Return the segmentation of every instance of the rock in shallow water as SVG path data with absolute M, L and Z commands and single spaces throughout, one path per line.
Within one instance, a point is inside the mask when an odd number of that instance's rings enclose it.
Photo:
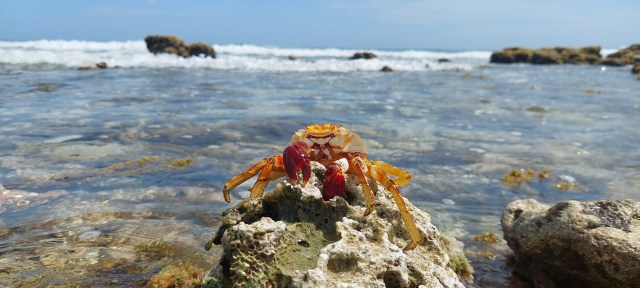
M 154 54 L 164 53 L 177 55 L 185 58 L 193 56 L 198 56 L 216 58 L 216 53 L 212 46 L 201 42 L 192 43 L 191 45 L 187 45 L 183 40 L 175 36 L 169 35 L 148 35 L 145 40 L 148 51 Z
M 640 203 L 629 200 L 617 200 L 586 202 L 570 201 L 561 202 L 551 208 L 532 199 L 512 201 L 504 211 L 502 222 L 504 237 L 515 253 L 517 273 L 531 280 L 536 287 L 640 287 Z
M 342 198 L 335 198 L 329 201 L 322 201 L 321 184 L 315 175 L 322 175 L 324 167 L 314 162 L 312 180 L 303 188 L 298 185 L 292 185 L 285 181 L 277 185 L 276 189 L 259 198 L 246 200 L 235 207 L 224 212 L 223 223 L 211 243 L 222 244 L 224 250 L 219 265 L 211 270 L 205 282 L 208 287 L 322 287 L 415 287 L 463 287 L 462 280 L 470 280 L 472 271 L 463 252 L 461 242 L 440 233 L 430 220 L 430 216 L 407 202 L 408 209 L 414 217 L 423 238 L 422 244 L 405 253 L 401 250 L 409 241 L 408 235 L 391 195 L 381 185 L 377 187 L 375 212 L 366 217 L 362 216 L 365 209 L 364 202 L 357 179 L 349 177 L 347 181 L 346 195 L 351 205 Z
M 636 62 L 634 58 L 640 55 L 640 44 L 634 44 L 619 50 L 606 56 L 606 57 L 603 61 L 603 65 L 617 66 L 632 65 Z
M 601 63 L 600 46 L 587 46 L 589 47 L 575 48 L 559 47 L 535 49 L 519 48 L 521 47 L 506 48 L 500 51 L 492 53 L 490 60 L 491 63 L 520 63 L 543 64 L 597 64 Z

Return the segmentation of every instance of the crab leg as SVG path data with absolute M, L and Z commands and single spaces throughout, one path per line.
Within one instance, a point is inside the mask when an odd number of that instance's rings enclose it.
M 274 157 L 267 159 L 268 163 L 264 165 L 255 183 L 249 190 L 251 193 L 250 198 L 256 198 L 261 196 L 264 189 L 269 182 L 270 178 L 271 171 L 275 164 Z
M 392 195 L 395 202 L 398 207 L 399 211 L 410 237 L 411 241 L 402 251 L 407 251 L 413 249 L 421 242 L 421 236 L 414 219 L 409 212 L 403 199 L 395 183 L 395 181 L 390 179 L 383 169 L 371 164 L 368 165 L 369 171 L 369 175 L 375 180 L 385 187 Z
M 412 177 L 409 172 L 394 166 L 382 161 L 371 160 L 370 162 L 374 165 L 381 169 L 388 174 L 398 177 L 393 180 L 397 186 L 403 186 L 407 184 L 411 181 Z
M 365 216 L 369 215 L 373 210 L 375 206 L 375 196 L 370 187 L 368 183 L 366 175 L 368 172 L 367 166 L 364 161 L 359 156 L 355 156 L 352 160 L 351 166 L 355 168 L 356 175 L 361 183 L 362 191 L 365 197 L 366 201 L 367 207 L 364 213 L 364 217 Z
M 284 167 L 282 155 L 275 155 L 271 157 L 265 158 L 251 167 L 246 171 L 239 174 L 230 179 L 225 185 L 223 191 L 225 201 L 229 203 L 230 201 L 230 190 L 231 190 L 254 176 L 260 172 L 260 174 L 255 184 L 249 189 L 251 192 L 251 197 L 259 197 L 270 180 L 277 179 L 271 176 L 283 175 Z

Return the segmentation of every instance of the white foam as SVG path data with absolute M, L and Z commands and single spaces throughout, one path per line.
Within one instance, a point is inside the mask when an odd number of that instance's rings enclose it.
M 69 141 L 80 139 L 84 136 L 80 135 L 77 135 L 76 134 L 72 135 L 66 135 L 48 139 L 43 141 L 43 143 L 50 144 L 57 144 Z
M 617 52 L 620 49 L 603 49 L 605 48 L 601 49 L 600 54 L 603 56 L 601 57 L 605 57 L 610 54 Z
M 109 67 L 138 68 L 167 68 L 172 67 L 259 71 L 292 71 L 309 72 L 320 71 L 339 72 L 362 71 L 378 71 L 384 66 L 390 66 L 396 71 L 417 71 L 459 69 L 467 70 L 487 63 L 491 53 L 487 51 L 472 51 L 452 52 L 413 50 L 340 49 L 336 48 L 317 49 L 309 48 L 284 48 L 264 46 L 227 44 L 213 44 L 217 54 L 217 59 L 192 57 L 187 59 L 168 54 L 154 55 L 148 52 L 144 41 L 103 42 L 55 40 L 40 40 L 36 41 L 0 41 L 0 63 L 26 65 L 51 64 L 74 68 L 93 65 L 99 62 L 106 62 Z M 347 60 L 357 51 L 368 51 L 377 54 L 378 58 L 371 60 Z M 451 63 L 437 63 L 440 58 L 450 59 Z M 293 62 L 287 58 L 292 55 L 298 59 Z

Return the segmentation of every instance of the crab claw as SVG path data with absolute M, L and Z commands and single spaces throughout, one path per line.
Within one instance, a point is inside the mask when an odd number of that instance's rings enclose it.
M 310 149 L 305 142 L 296 142 L 289 146 L 284 150 L 283 155 L 283 160 L 285 168 L 286 173 L 289 179 L 292 184 L 296 184 L 298 179 L 297 172 L 302 169 L 303 185 L 306 185 L 310 178 L 311 173 L 310 158 L 309 154 Z
M 323 198 L 326 202 L 336 196 L 345 197 L 345 183 L 344 172 L 348 169 L 348 165 L 347 160 L 343 158 L 335 162 L 328 167 L 324 174 L 325 179 L 323 185 L 324 189 L 322 193 Z

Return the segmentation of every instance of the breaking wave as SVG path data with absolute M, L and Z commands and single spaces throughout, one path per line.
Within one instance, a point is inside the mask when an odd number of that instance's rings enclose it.
M 172 55 L 154 55 L 148 52 L 144 41 L 123 41 L 99 42 L 72 40 L 39 40 L 35 41 L 0 41 L 0 63 L 5 64 L 30 65 L 57 65 L 75 68 L 105 62 L 111 67 L 136 68 L 204 68 L 230 70 L 269 71 L 296 71 L 305 72 L 324 71 L 339 72 L 362 71 L 376 71 L 387 65 L 398 71 L 414 71 L 460 69 L 468 70 L 476 66 L 488 63 L 491 51 L 459 51 L 455 52 L 420 50 L 398 50 L 315 48 L 285 48 L 268 46 L 225 44 L 212 44 L 217 54 L 216 59 L 194 57 L 185 59 Z M 377 54 L 378 58 L 371 60 L 359 60 L 349 61 L 348 58 L 358 51 L 367 51 Z M 448 58 L 450 62 L 440 63 L 438 59 Z M 290 60 L 288 56 L 294 56 L 295 60 Z

